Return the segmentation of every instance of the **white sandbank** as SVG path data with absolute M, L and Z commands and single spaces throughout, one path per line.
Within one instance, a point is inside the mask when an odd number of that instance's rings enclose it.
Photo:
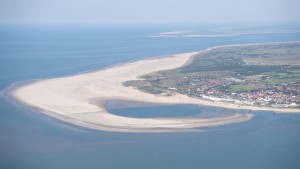
M 22 85 L 13 88 L 8 92 L 11 98 L 28 107 L 35 108 L 41 112 L 67 122 L 89 128 L 108 131 L 123 132 L 166 132 L 189 131 L 194 131 L 202 127 L 206 127 L 223 125 L 241 122 L 249 120 L 254 116 L 251 114 L 235 114 L 224 117 L 204 118 L 187 118 L 183 117 L 161 118 L 133 118 L 123 117 L 111 114 L 105 109 L 105 104 L 108 100 L 117 99 L 142 102 L 169 104 L 193 104 L 215 106 L 229 108 L 244 109 L 267 110 L 277 111 L 278 109 L 243 106 L 239 106 L 231 104 L 219 103 L 201 100 L 178 94 L 170 97 L 157 96 L 139 91 L 132 88 L 123 86 L 124 81 L 137 79 L 141 75 L 160 70 L 172 69 L 183 65 L 189 58 L 189 57 L 197 53 L 186 53 L 168 57 L 148 59 L 125 64 L 98 71 L 72 76 L 38 81 Z M 211 49 L 201 51 L 206 52 Z

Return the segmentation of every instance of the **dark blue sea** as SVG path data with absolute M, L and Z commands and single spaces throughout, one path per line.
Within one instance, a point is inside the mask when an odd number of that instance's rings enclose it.
M 255 118 L 247 122 L 217 127 L 205 128 L 200 132 L 174 133 L 116 133 L 92 130 L 72 125 L 24 108 L 13 103 L 3 95 L 4 90 L 11 85 L 26 80 L 51 78 L 91 71 L 122 63 L 158 56 L 197 51 L 219 45 L 272 42 L 293 41 L 300 41 L 300 25 L 204 25 L 193 24 L 189 25 L 95 25 L 91 26 L 71 25 L 58 26 L 36 25 L 0 25 L 0 88 L 1 92 L 0 103 L 0 169 L 84 169 L 88 168 L 107 169 L 269 169 L 300 169 L 300 115 L 287 114 L 283 115 L 277 115 L 272 112 L 262 111 L 234 110 L 210 107 L 199 107 L 191 105 L 157 106 L 142 105 L 138 106 L 116 107 L 111 103 L 109 110 L 115 114 L 138 118 L 145 117 L 194 116 L 206 117 L 231 113 L 255 113 Z M 173 31 L 185 31 L 173 36 L 157 37 L 151 37 L 163 32 Z M 180 34 L 219 35 L 217 36 L 188 37 Z

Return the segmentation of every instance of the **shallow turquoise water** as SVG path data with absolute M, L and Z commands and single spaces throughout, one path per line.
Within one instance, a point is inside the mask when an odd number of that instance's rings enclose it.
M 249 169 L 298 169 L 300 165 L 298 158 L 300 154 L 300 115 L 275 115 L 271 112 L 258 111 L 254 112 L 206 107 L 198 107 L 185 105 L 164 107 L 131 107 L 115 109 L 111 109 L 112 113 L 128 116 L 140 117 L 202 115 L 221 115 L 229 113 L 252 113 L 256 115 L 254 119 L 244 123 L 209 128 L 205 128 L 204 132 L 188 133 L 156 133 L 149 134 L 115 133 L 91 130 L 64 123 L 39 113 L 28 110 L 10 103 L 6 98 L 0 97 L 0 168 L 26 168 L 39 169 L 47 168 L 51 169 L 60 168 L 97 168 L 110 169 L 128 168 L 159 169 L 170 168 Z M 0 26 L 0 89 L 3 90 L 13 83 L 24 80 L 56 77 L 94 70 L 120 63 L 154 56 L 185 52 L 196 51 L 217 45 L 264 42 L 300 40 L 300 33 L 272 34 L 256 34 L 231 37 L 203 38 L 164 38 L 160 39 L 146 37 L 159 32 L 179 30 L 193 29 L 201 33 L 213 33 L 215 26 L 187 25 L 189 26 L 132 26 L 122 27 L 110 26 L 88 27 L 32 27 Z M 270 28 L 278 29 L 277 25 Z M 288 25 L 279 29 L 286 29 Z

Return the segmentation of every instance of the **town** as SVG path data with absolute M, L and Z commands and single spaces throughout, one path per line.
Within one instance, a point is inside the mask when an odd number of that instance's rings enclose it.
M 243 80 L 235 78 L 229 78 L 217 79 L 206 77 L 184 77 L 184 81 L 181 81 L 175 85 L 177 86 L 169 89 L 169 90 L 173 90 L 179 93 L 186 94 L 190 96 L 215 101 L 229 102 L 231 103 L 247 105 L 256 105 L 276 107 L 299 107 L 300 103 L 300 86 L 289 84 L 271 85 L 265 84 L 262 82 L 252 82 L 247 80 Z M 234 90 L 231 88 L 229 88 L 233 86 L 237 86 L 240 87 Z

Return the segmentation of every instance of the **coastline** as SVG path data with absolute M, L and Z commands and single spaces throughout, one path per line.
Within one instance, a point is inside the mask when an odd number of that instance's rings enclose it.
M 67 122 L 84 127 L 100 130 L 119 132 L 169 132 L 196 131 L 202 127 L 206 127 L 223 125 L 242 122 L 252 119 L 254 114 L 235 114 L 231 116 L 201 119 L 202 118 L 155 118 L 139 119 L 123 117 L 110 114 L 105 106 L 106 100 L 119 99 L 140 102 L 147 102 L 155 104 L 192 104 L 226 108 L 231 109 L 241 109 L 258 110 L 273 111 L 277 113 L 300 113 L 299 109 L 263 107 L 231 104 L 230 103 L 216 102 L 191 98 L 187 96 L 179 94 L 169 97 L 157 96 L 139 91 L 122 85 L 123 81 L 138 79 L 138 76 L 152 72 L 164 69 L 164 70 L 176 68 L 186 63 L 191 57 L 199 52 L 191 53 L 179 54 L 167 57 L 154 57 L 149 59 L 122 64 L 115 65 L 115 66 L 87 73 L 57 78 L 32 81 L 14 85 L 5 90 L 3 94 L 18 104 L 61 120 Z M 213 47 L 200 52 L 207 52 L 215 48 L 251 45 L 261 45 L 259 44 L 242 44 L 240 45 L 226 45 Z M 271 44 L 280 43 L 281 42 L 275 42 Z

